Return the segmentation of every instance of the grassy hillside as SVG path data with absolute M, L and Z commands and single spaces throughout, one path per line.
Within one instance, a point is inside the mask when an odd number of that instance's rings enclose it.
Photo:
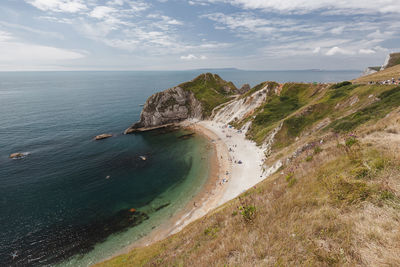
M 219 76 L 216 74 L 206 73 L 200 75 L 192 81 L 181 84 L 179 86 L 186 90 L 193 92 L 196 98 L 202 103 L 203 109 L 203 113 L 204 117 L 209 117 L 213 109 L 219 105 L 231 99 L 231 96 L 236 93 L 237 89 L 233 83 L 225 81 Z
M 149 246 L 135 249 L 130 252 L 100 264 L 97 266 L 397 266 L 400 252 L 400 153 L 400 87 L 384 85 L 366 85 L 345 82 L 331 85 L 321 85 L 290 83 L 284 85 L 280 94 L 269 95 L 264 105 L 260 107 L 252 118 L 252 124 L 248 136 L 263 145 L 273 130 L 277 129 L 270 155 L 266 158 L 266 168 L 279 160 L 285 164 L 275 173 L 267 179 L 203 218 L 194 222 L 175 235 Z
M 396 66 L 391 67 L 381 71 L 374 73 L 370 75 L 364 76 L 354 80 L 355 83 L 360 83 L 365 84 L 369 82 L 378 82 L 391 79 L 393 78 L 397 79 L 400 78 L 400 65 L 396 65 Z

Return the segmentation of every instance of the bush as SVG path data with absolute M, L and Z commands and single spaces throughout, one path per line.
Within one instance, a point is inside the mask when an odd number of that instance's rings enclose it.
M 285 177 L 287 178 L 285 178 L 288 183 L 288 186 L 291 187 L 298 181 L 296 180 L 298 179 L 294 178 L 294 174 L 292 173 L 289 174 Z
M 358 140 L 353 136 L 351 136 L 345 140 L 345 143 L 346 147 L 351 148 L 354 144 L 358 144 Z
M 256 213 L 256 207 L 254 206 L 241 206 L 239 209 L 241 210 L 241 214 L 246 222 L 250 222 L 255 219 Z
M 305 161 L 308 162 L 312 161 L 313 157 L 314 156 L 310 155 L 306 157 Z
M 318 146 L 317 145 L 314 149 L 314 153 L 315 155 L 320 153 L 321 151 L 322 153 L 322 149 Z
M 338 83 L 334 85 L 330 88 L 335 89 L 336 89 L 346 86 L 351 85 L 352 83 L 348 81 L 345 81 Z

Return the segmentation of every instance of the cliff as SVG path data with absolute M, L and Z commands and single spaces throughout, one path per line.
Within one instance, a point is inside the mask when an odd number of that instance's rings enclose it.
M 101 264 L 99 266 L 262 266 L 397 266 L 400 247 L 396 245 L 399 239 L 398 225 L 400 204 L 400 157 L 398 151 L 400 144 L 400 87 L 396 85 L 370 85 L 345 82 L 330 84 L 287 83 L 282 85 L 270 82 L 259 84 L 243 95 L 236 95 L 234 99 L 230 98 L 235 92 L 227 94 L 224 102 L 213 109 L 212 115 L 206 116 L 203 108 L 201 117 L 213 120 L 212 124 L 230 124 L 245 133 L 247 138 L 255 141 L 266 152 L 263 167 L 266 171 L 280 161 L 281 167 L 266 179 L 236 198 L 189 225 L 180 232 L 153 244 L 135 249 Z M 189 90 L 201 102 L 194 91 Z
M 232 96 L 238 93 L 237 88 L 230 82 L 225 81 L 215 74 L 207 73 L 200 75 L 191 81 L 181 84 L 177 86 L 155 94 L 149 97 L 146 102 L 141 113 L 139 122 L 135 123 L 124 132 L 127 134 L 139 131 L 144 131 L 165 126 L 191 118 L 195 118 L 199 119 L 208 118 L 215 107 L 230 100 Z
M 380 70 L 384 70 L 386 69 L 400 64 L 400 53 L 392 53 L 388 55 L 385 61 Z

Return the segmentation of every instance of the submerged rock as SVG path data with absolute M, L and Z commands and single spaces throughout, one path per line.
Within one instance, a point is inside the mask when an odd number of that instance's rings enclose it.
M 168 203 L 163 204 L 156 208 L 155 207 L 155 211 L 158 211 L 170 205 L 170 202 L 166 202 Z
M 112 137 L 114 135 L 110 134 L 99 134 L 101 135 L 97 135 L 95 138 L 95 140 L 100 140 Z

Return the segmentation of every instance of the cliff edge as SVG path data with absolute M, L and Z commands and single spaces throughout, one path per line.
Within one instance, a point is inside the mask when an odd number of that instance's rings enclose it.
M 199 119 L 208 118 L 211 114 L 212 110 L 217 106 L 228 101 L 238 93 L 239 91 L 232 82 L 228 82 L 222 79 L 216 74 L 206 73 L 200 75 L 191 81 L 181 84 L 177 86 L 155 94 L 148 98 L 144 106 L 140 116 L 140 120 L 125 130 L 125 134 L 141 131 L 146 131 L 166 126 L 191 118 L 195 118 Z

